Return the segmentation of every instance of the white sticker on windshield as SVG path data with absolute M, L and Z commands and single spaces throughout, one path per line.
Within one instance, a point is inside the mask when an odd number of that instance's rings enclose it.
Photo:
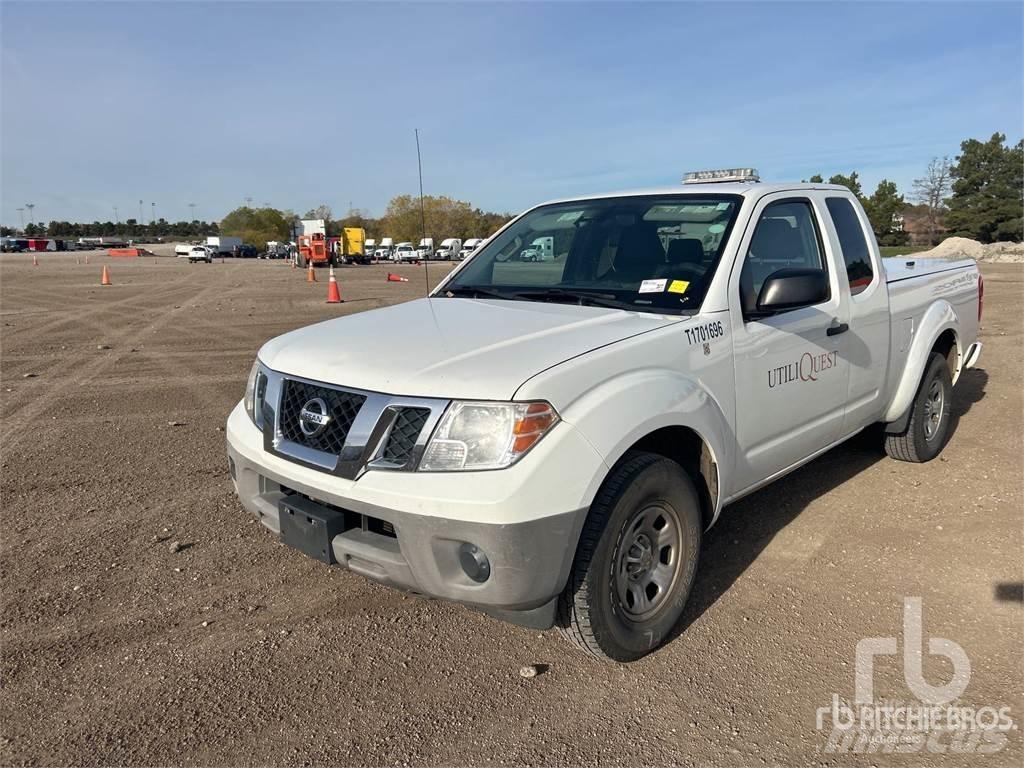
M 667 279 L 649 279 L 641 281 L 638 293 L 647 293 L 662 292 L 665 290 L 667 283 Z
M 583 211 L 577 211 L 562 214 L 557 218 L 557 222 L 561 223 L 564 222 L 573 222 L 580 217 L 583 213 Z
M 726 227 L 722 224 L 713 224 L 708 227 L 708 232 L 715 234 L 723 233 Z
M 729 209 L 732 203 L 724 202 L 720 202 L 715 208 L 720 211 L 724 211 Z

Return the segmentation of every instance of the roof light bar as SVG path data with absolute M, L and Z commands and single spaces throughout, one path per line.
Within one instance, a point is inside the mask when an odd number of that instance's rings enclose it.
M 759 182 L 759 176 L 757 170 L 753 168 L 733 168 L 726 169 L 694 171 L 685 173 L 683 177 L 683 184 L 692 184 L 726 182 Z

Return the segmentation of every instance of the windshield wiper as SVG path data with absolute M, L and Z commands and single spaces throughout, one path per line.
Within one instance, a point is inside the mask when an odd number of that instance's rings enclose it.
M 539 291 L 520 291 L 513 294 L 516 298 L 541 301 L 552 300 L 556 301 L 563 300 L 573 300 L 582 305 L 586 304 L 611 308 L 621 308 L 636 309 L 632 303 L 618 299 L 615 294 L 583 290 L 569 290 L 561 288 L 550 288 Z
M 454 286 L 445 289 L 445 295 L 452 297 L 459 296 L 468 296 L 472 298 L 478 298 L 482 297 L 509 300 L 515 298 L 515 295 L 490 288 L 481 286 Z

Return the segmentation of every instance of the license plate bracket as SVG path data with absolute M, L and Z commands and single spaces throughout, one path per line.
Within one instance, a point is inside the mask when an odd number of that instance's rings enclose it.
M 336 562 L 331 544 L 332 539 L 346 530 L 344 513 L 330 508 L 300 496 L 287 496 L 278 503 L 280 531 L 280 538 L 285 544 L 329 565 Z

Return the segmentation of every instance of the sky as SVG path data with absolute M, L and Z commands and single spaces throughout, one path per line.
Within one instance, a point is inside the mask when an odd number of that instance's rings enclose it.
M 906 193 L 932 157 L 957 154 L 961 140 L 1005 132 L 1012 143 L 1024 136 L 1024 3 L 941 2 L 847 3 L 572 3 L 22 2 L 0 2 L 0 222 L 18 224 L 18 208 L 34 202 L 34 220 L 100 221 L 137 217 L 142 199 L 143 217 L 219 219 L 246 200 L 302 213 L 324 202 L 339 216 L 352 206 L 380 216 L 393 196 L 418 192 L 414 128 L 420 129 L 424 193 L 464 199 L 485 210 L 516 212 L 546 199 L 676 183 L 687 169 L 753 166 L 767 182 L 858 170 L 868 192 L 885 177 Z

